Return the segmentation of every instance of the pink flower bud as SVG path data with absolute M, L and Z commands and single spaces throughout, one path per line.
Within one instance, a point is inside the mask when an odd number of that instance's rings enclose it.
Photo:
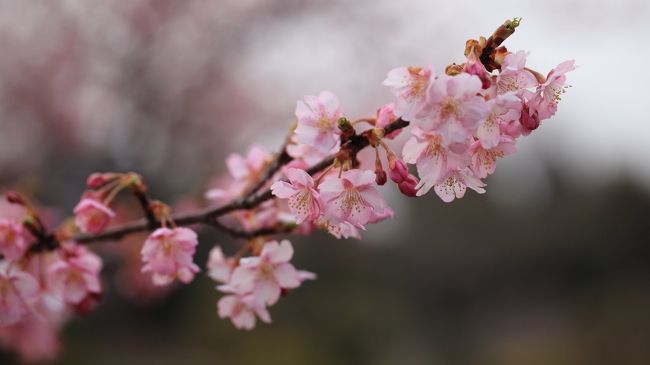
M 418 181 L 416 177 L 412 175 L 408 175 L 406 179 L 399 183 L 398 186 L 399 190 L 405 195 L 411 197 L 415 197 L 417 193 L 416 185 L 418 184 Z
M 404 162 L 396 157 L 394 154 L 390 153 L 388 154 L 389 168 L 389 175 L 391 179 L 396 183 L 400 183 L 409 177 L 408 168 Z
M 520 122 L 523 128 L 523 134 L 527 135 L 528 134 L 539 127 L 540 123 L 540 119 L 536 111 L 530 111 L 528 105 L 524 104 L 521 114 Z
M 95 234 L 102 232 L 108 224 L 111 218 L 115 217 L 115 213 L 108 207 L 99 201 L 91 198 L 83 198 L 74 209 L 75 219 L 76 225 L 84 232 Z
M 102 187 L 108 183 L 114 180 L 117 176 L 117 174 L 111 173 L 92 173 L 87 179 L 86 184 L 89 189 L 98 189 Z

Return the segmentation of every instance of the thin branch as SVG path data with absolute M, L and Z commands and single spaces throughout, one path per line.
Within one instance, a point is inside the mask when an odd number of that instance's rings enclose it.
M 222 206 L 216 207 L 209 207 L 190 212 L 176 214 L 171 217 L 178 226 L 185 226 L 195 224 L 208 224 L 232 235 L 233 231 L 227 230 L 220 224 L 212 223 L 219 217 L 235 211 L 252 209 L 273 198 L 271 189 L 254 192 Z M 146 219 L 140 219 L 110 228 L 97 235 L 85 234 L 79 234 L 72 237 L 75 242 L 86 243 L 97 241 L 116 240 L 133 233 L 152 229 Z M 346 143 L 345 147 L 350 148 L 355 154 L 369 145 L 368 139 L 363 135 L 353 135 Z M 286 161 L 287 157 L 282 157 L 285 153 L 281 153 L 275 163 L 266 171 L 260 187 L 270 180 L 282 166 L 290 161 Z M 325 169 L 333 163 L 335 156 L 329 156 L 306 171 L 312 175 Z M 388 134 L 394 131 L 407 127 L 410 123 L 399 118 L 384 128 L 384 134 Z M 258 235 L 278 233 L 276 229 L 269 229 L 266 228 L 251 232 L 236 231 L 239 237 L 260 236 Z M 154 227 L 159 224 L 156 220 Z

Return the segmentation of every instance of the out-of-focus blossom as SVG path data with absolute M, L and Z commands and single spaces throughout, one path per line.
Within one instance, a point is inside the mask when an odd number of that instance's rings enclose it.
M 6 348 L 16 351 L 20 359 L 25 363 L 43 362 L 55 360 L 59 354 L 61 349 L 61 344 L 58 335 L 58 326 L 33 315 L 29 315 L 18 323 L 10 326 L 0 326 L 0 348 Z
M 38 300 L 39 286 L 37 281 L 33 276 L 19 268 L 16 264 L 1 260 L 0 263 L 0 326 L 9 326 L 17 323 L 31 311 L 31 304 Z
M 225 257 L 220 247 L 216 246 L 211 249 L 209 254 L 209 258 L 207 264 L 208 276 L 214 280 L 223 283 L 229 282 L 234 268 L 234 263 L 229 259 Z
M 291 244 L 288 240 L 284 240 L 279 243 L 276 241 L 270 241 L 265 244 L 260 256 L 251 257 L 247 257 L 240 260 L 240 264 L 235 270 L 232 275 L 229 285 L 236 293 L 252 293 L 255 298 L 260 302 L 269 305 L 275 304 L 279 298 L 282 289 L 293 289 L 298 287 L 301 282 L 299 274 L 293 265 L 289 262 L 293 255 L 293 248 Z
M 321 152 L 327 152 L 336 146 L 339 140 L 340 131 L 338 127 L 338 121 L 343 115 L 341 111 L 338 98 L 332 93 L 327 91 L 323 91 L 317 96 L 312 96 L 308 95 L 304 97 L 304 101 L 298 101 L 296 108 L 295 114 L 298 120 L 298 124 L 295 130 L 296 139 L 298 143 L 309 145 Z
M 271 323 L 271 318 L 269 313 L 264 304 L 256 300 L 256 297 L 252 294 L 241 295 L 239 294 L 230 294 L 222 297 L 217 304 L 217 310 L 220 318 L 230 318 L 236 328 L 246 330 L 250 330 L 254 328 L 256 324 L 256 317 L 259 317 L 262 322 Z
M 59 256 L 57 260 L 51 264 L 48 270 L 48 279 L 51 286 L 67 303 L 78 304 L 90 295 L 96 295 L 102 293 L 102 287 L 99 275 L 103 265 L 100 257 L 85 247 L 71 242 L 66 242 L 59 251 Z
M 75 219 L 76 225 L 83 231 L 88 233 L 95 234 L 102 232 L 108 225 L 111 219 L 115 217 L 115 213 L 107 206 L 98 200 L 91 198 L 83 198 L 74 209 Z
M 28 235 L 22 224 L 16 221 L 2 218 L 0 218 L 0 253 L 8 260 L 14 260 L 21 257 L 25 253 L 29 246 Z
M 188 283 L 192 281 L 196 273 L 200 271 L 199 267 L 193 263 L 193 258 L 198 242 L 197 236 L 195 232 L 188 228 L 180 227 L 171 229 L 163 227 L 156 230 L 150 235 L 144 243 L 141 253 L 144 264 L 142 272 L 152 274 L 153 283 L 156 285 L 167 285 L 176 279 L 184 283 Z

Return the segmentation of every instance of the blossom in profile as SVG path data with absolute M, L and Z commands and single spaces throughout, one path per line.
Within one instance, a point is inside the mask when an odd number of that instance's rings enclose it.
M 230 318 L 232 322 L 237 329 L 250 330 L 255 327 L 257 316 L 262 321 L 266 323 L 271 323 L 271 317 L 265 305 L 257 300 L 253 294 L 247 294 L 243 295 L 237 294 L 230 294 L 222 297 L 217 304 L 217 311 L 220 318 Z
M 14 260 L 23 256 L 29 246 L 27 233 L 22 224 L 14 220 L 0 218 L 0 253 L 8 260 Z
M 32 311 L 30 305 L 37 300 L 39 295 L 39 285 L 37 280 L 30 274 L 20 269 L 17 265 L 1 259 L 0 264 L 0 326 L 9 326 L 17 323 Z
M 539 96 L 541 91 L 541 100 L 537 101 L 536 109 L 541 120 L 548 119 L 556 113 L 558 103 L 561 99 L 562 94 L 566 91 L 566 73 L 576 69 L 575 60 L 570 60 L 561 63 L 550 71 L 546 78 L 546 81 L 540 86 L 538 94 Z
M 295 215 L 297 225 L 307 220 L 313 220 L 319 218 L 321 211 L 320 197 L 315 185 L 314 180 L 308 173 L 301 169 L 289 168 L 284 172 L 290 182 L 280 181 L 275 182 L 271 187 L 272 193 L 280 199 L 287 199 L 290 211 Z
M 75 221 L 76 225 L 84 232 L 94 234 L 101 233 L 108 225 L 111 219 L 115 217 L 115 213 L 107 206 L 98 200 L 91 198 L 84 198 L 74 207 Z
M 218 282 L 225 283 L 229 282 L 232 273 L 234 269 L 234 261 L 224 256 L 220 246 L 214 246 L 211 250 L 209 254 L 209 258 L 207 264 L 207 273 L 209 277 Z
M 328 152 L 338 144 L 340 137 L 340 131 L 338 127 L 338 120 L 343 116 L 338 99 L 332 92 L 324 91 L 317 96 L 306 95 L 304 99 L 297 102 L 295 113 L 298 123 L 295 131 L 296 139 L 299 144 L 304 144 L 309 145 L 322 152 Z
M 197 234 L 191 229 L 182 227 L 172 228 L 173 229 L 163 227 L 155 230 L 145 241 L 141 251 L 141 254 L 144 265 L 141 272 L 152 274 L 153 283 L 156 285 L 168 285 L 176 279 L 186 284 L 192 281 L 196 273 L 200 271 L 199 267 L 193 262 L 193 258 L 198 242 Z
M 384 128 L 394 121 L 398 118 L 395 112 L 395 107 L 394 103 L 390 103 L 383 106 L 378 110 L 375 125 L 378 128 Z M 384 138 L 393 139 L 399 135 L 402 131 L 402 129 L 398 129 L 384 136 Z

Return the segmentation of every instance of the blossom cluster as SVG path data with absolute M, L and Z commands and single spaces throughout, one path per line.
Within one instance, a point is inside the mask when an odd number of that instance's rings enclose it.
M 496 160 L 516 152 L 515 142 L 520 136 L 529 134 L 555 113 L 561 94 L 565 91 L 566 72 L 575 69 L 573 61 L 564 62 L 550 71 L 546 77 L 525 67 L 527 52 L 508 53 L 504 58 L 500 71 L 496 75 L 489 73 L 471 51 L 465 64 L 448 67 L 445 73 L 438 73 L 431 67 L 402 67 L 391 70 L 384 82 L 396 97 L 395 110 L 403 119 L 412 122 L 411 136 L 404 146 L 402 155 L 405 162 L 416 166 L 420 180 L 416 188 L 418 196 L 425 195 L 432 187 L 443 202 L 450 202 L 457 198 L 462 198 L 468 188 L 483 194 L 485 185 L 482 180 L 495 171 Z
M 206 224 L 242 240 L 241 247 L 234 255 L 226 255 L 219 245 L 212 248 L 206 266 L 207 276 L 217 283 L 215 289 L 223 294 L 215 306 L 218 317 L 229 318 L 237 329 L 252 330 L 258 319 L 266 323 L 272 322 L 268 308 L 305 281 L 316 279 L 316 274 L 296 269 L 291 261 L 295 252 L 290 241 L 273 238 L 280 233 L 310 234 L 319 229 L 339 238 L 359 238 L 367 226 L 393 217 L 394 212 L 388 205 L 380 187 L 391 181 L 395 190 L 408 197 L 419 197 L 432 190 L 445 203 L 464 197 L 467 188 L 483 194 L 484 180 L 495 171 L 497 159 L 516 152 L 517 139 L 530 134 L 557 111 L 558 102 L 566 89 L 566 73 L 575 69 L 574 61 L 564 61 L 545 75 L 526 67 L 527 52 L 509 52 L 502 46 L 490 53 L 489 64 L 484 61 L 487 40 L 467 42 L 465 63 L 451 65 L 441 71 L 428 67 L 400 67 L 389 71 L 384 82 L 396 99 L 380 107 L 373 117 L 351 120 L 344 113 L 337 97 L 327 90 L 296 102 L 295 121 L 282 151 L 275 155 L 256 145 L 244 156 L 234 153 L 225 160 L 229 175 L 218 179 L 204 195 L 214 206 L 180 218 L 166 204 L 150 199 L 142 177 L 135 173 L 94 173 L 87 179 L 87 189 L 74 209 L 74 224 L 65 223 L 50 231 L 39 211 L 17 193 L 6 194 L 9 209 L 0 209 L 0 345 L 17 350 L 26 361 L 53 357 L 59 349 L 57 331 L 72 315 L 91 311 L 102 295 L 102 259 L 83 244 L 98 239 L 123 239 L 127 233 L 151 232 L 138 248 L 124 257 L 138 256 L 135 266 L 130 258 L 128 275 L 147 274 L 150 287 L 172 288 L 174 283 L 190 284 L 201 270 L 194 260 L 199 238 L 191 224 Z M 144 221 L 118 226 L 119 215 L 113 209 L 115 197 L 125 189 L 136 197 L 145 215 Z M 374 149 L 374 165 L 357 155 L 365 147 Z M 138 296 L 157 295 L 163 291 L 139 290 Z M 403 138 L 400 154 L 389 145 Z M 138 279 L 138 287 L 147 287 Z

